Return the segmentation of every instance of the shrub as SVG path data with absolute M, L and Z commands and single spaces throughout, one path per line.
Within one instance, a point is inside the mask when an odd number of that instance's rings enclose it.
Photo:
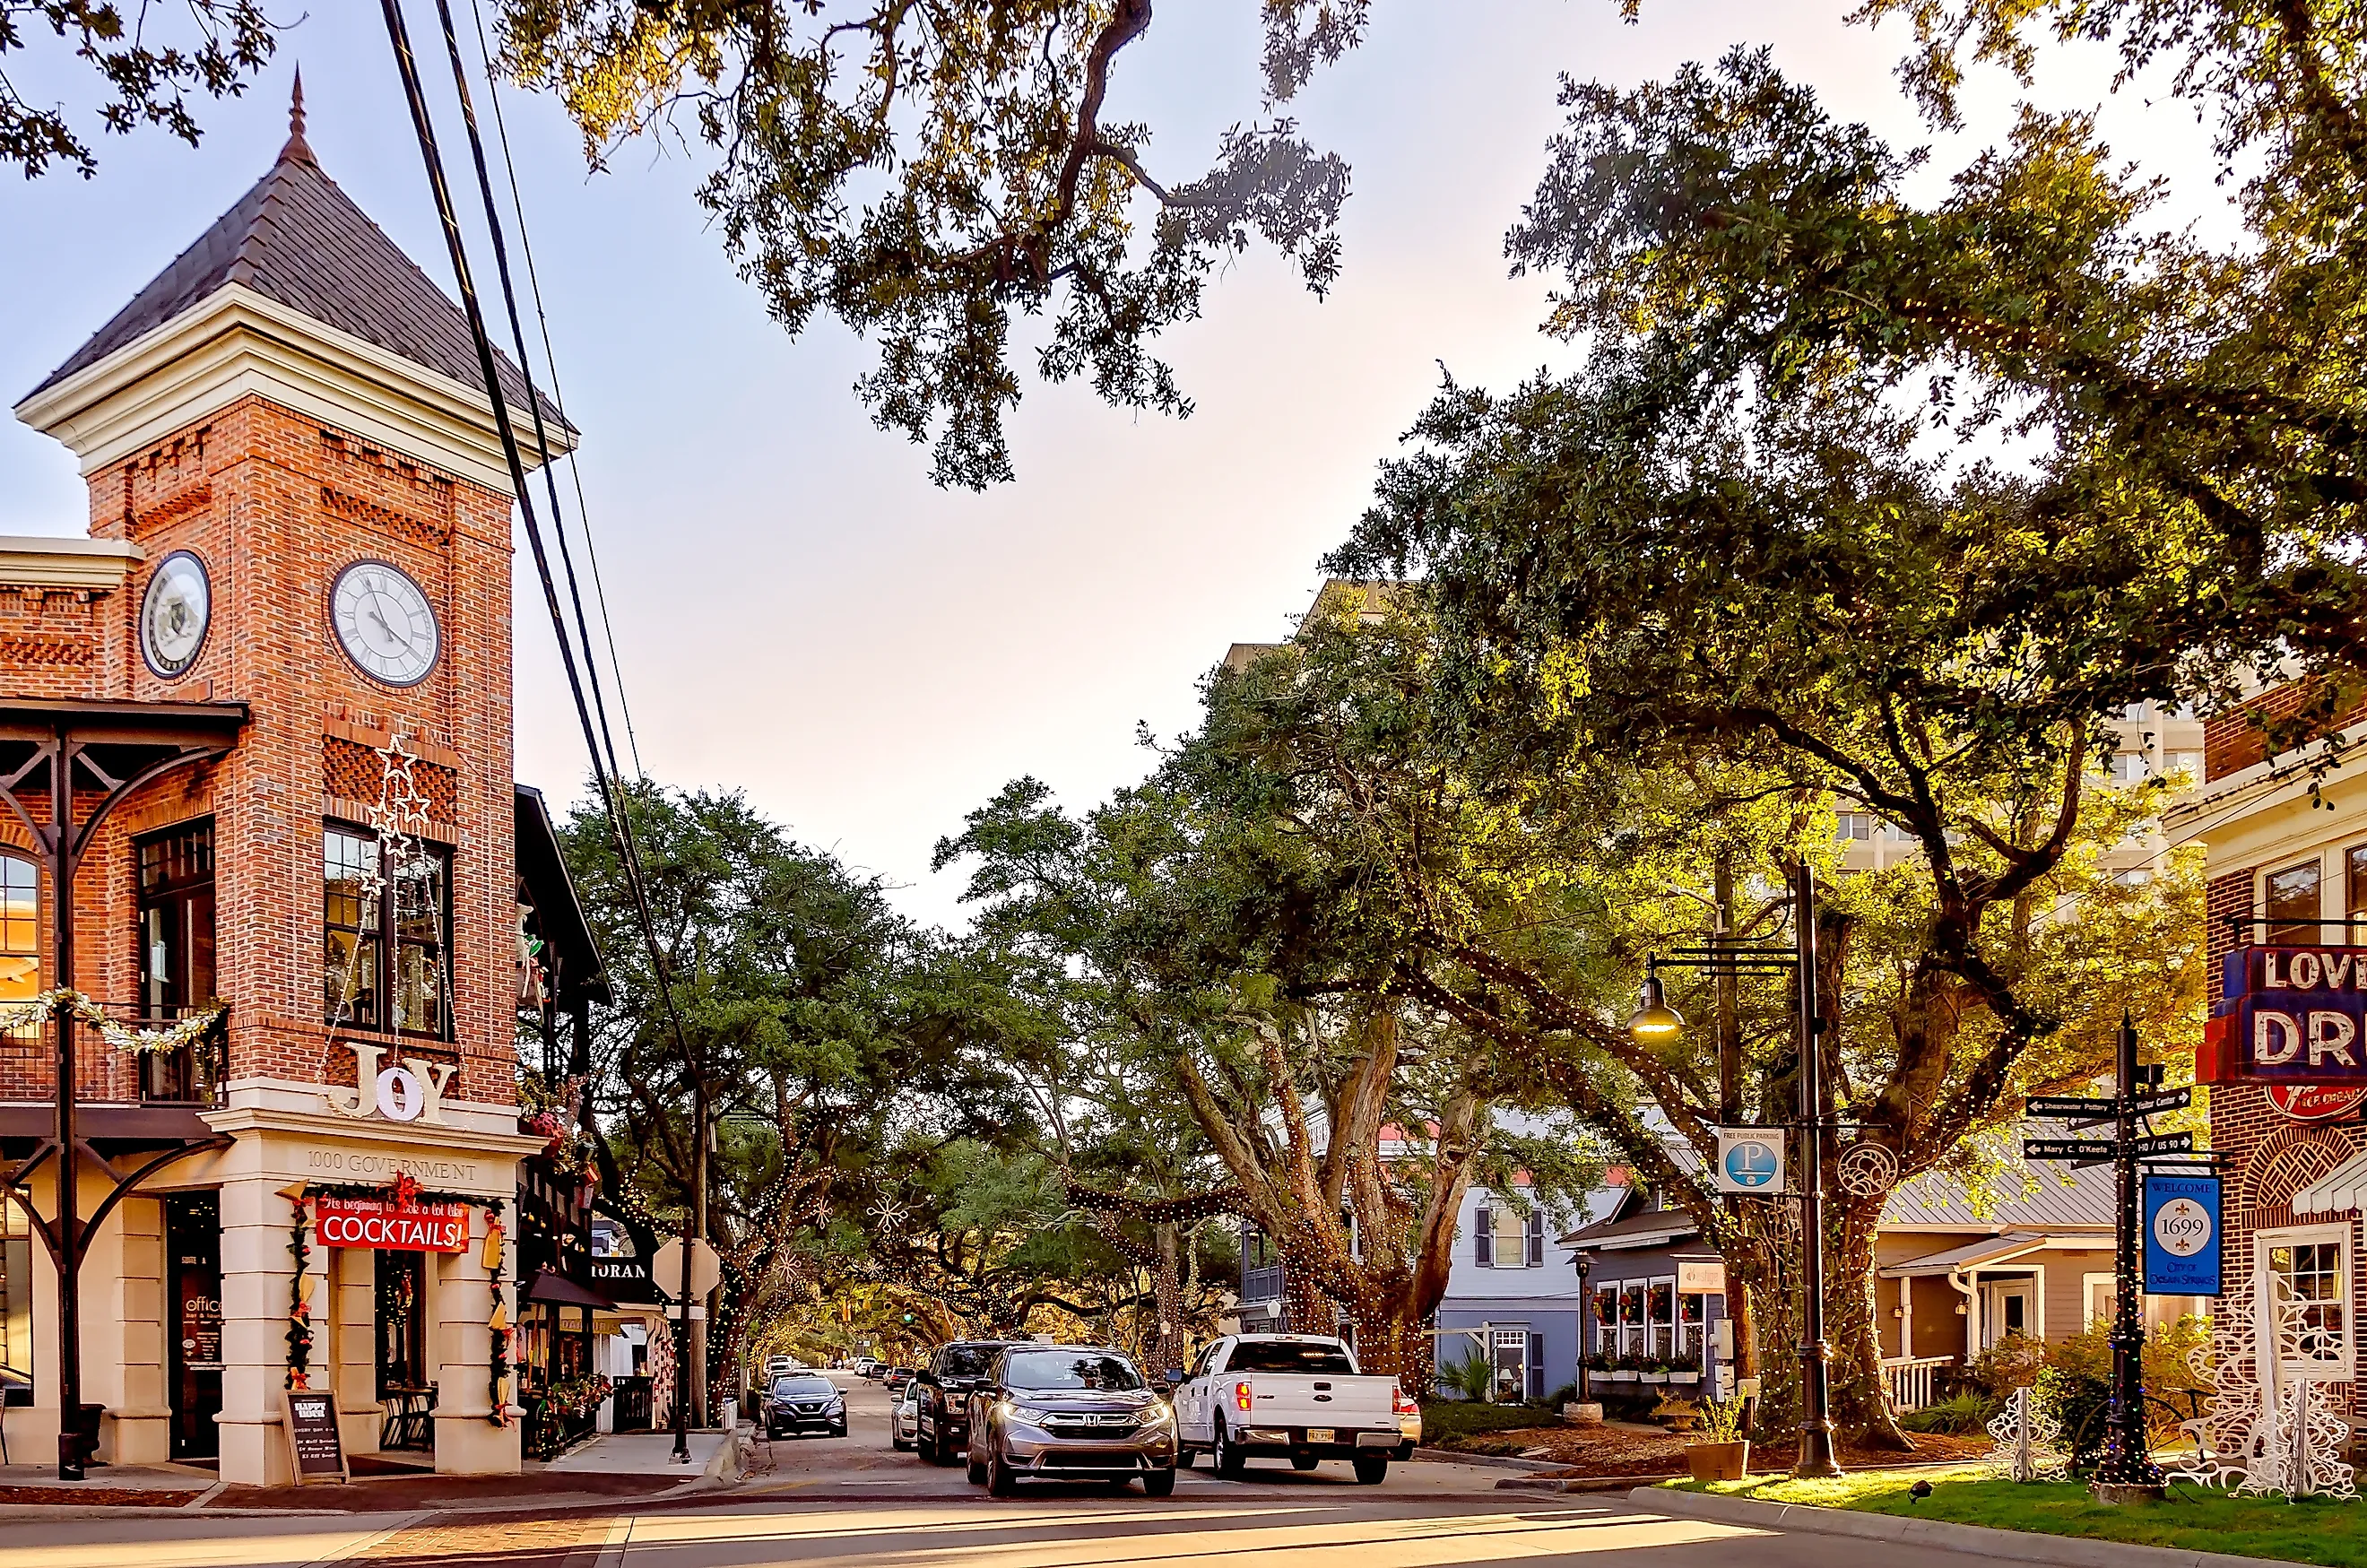
M 1974 1389 L 1967 1389 L 1939 1404 L 1899 1416 L 1899 1424 L 1908 1431 L 1955 1435 L 1976 1435 L 1983 1431 L 1999 1409 L 1999 1402 Z
M 1486 1358 L 1475 1348 L 1469 1351 L 1460 1359 L 1447 1365 L 1440 1380 L 1442 1384 L 1475 1403 L 1488 1403 L 1493 1385 L 1493 1371 Z
M 1575 1383 L 1564 1384 L 1554 1391 L 1542 1403 L 1542 1407 L 1549 1411 L 1557 1411 L 1566 1404 L 1574 1402 L 1578 1396 Z

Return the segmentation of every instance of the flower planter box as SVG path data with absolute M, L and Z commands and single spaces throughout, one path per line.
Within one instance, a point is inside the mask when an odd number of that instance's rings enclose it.
M 1740 1481 L 1746 1477 L 1750 1443 L 1747 1439 L 1733 1442 L 1693 1444 L 1685 1448 L 1686 1457 L 1693 1481 L 1703 1483 L 1716 1481 Z
M 1702 1379 L 1702 1373 L 1696 1371 L 1673 1371 L 1668 1374 L 1668 1381 L 1673 1384 L 1698 1385 Z
M 1662 1372 L 1643 1372 L 1638 1374 L 1638 1382 L 1647 1384 L 1666 1384 L 1670 1380 L 1670 1374 Z
M 1638 1374 L 1631 1370 L 1613 1370 L 1602 1375 L 1615 1382 L 1625 1382 L 1637 1381 Z

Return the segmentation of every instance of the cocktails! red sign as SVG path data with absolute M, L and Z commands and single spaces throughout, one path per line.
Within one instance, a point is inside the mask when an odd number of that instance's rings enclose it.
M 405 1205 L 377 1199 L 324 1197 L 316 1201 L 316 1228 L 321 1242 L 328 1247 L 415 1250 L 457 1253 L 466 1249 L 469 1237 L 469 1218 L 464 1205 L 426 1202 Z

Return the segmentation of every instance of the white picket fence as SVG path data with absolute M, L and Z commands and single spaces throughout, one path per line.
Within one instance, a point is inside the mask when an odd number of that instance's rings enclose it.
M 1901 1358 L 1884 1359 L 1882 1368 L 1893 1412 L 1903 1414 L 1926 1408 L 1935 1403 L 1934 1389 L 1939 1369 L 1954 1364 L 1952 1357 Z

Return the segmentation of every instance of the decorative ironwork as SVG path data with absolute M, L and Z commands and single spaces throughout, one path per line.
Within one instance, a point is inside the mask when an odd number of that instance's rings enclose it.
M 2211 1414 L 2185 1426 L 2198 1440 L 2197 1464 L 2170 1472 L 2170 1478 L 2232 1490 L 2238 1495 L 2357 1498 L 2353 1468 L 2338 1458 L 2351 1431 L 2328 1392 L 2329 1384 L 2351 1378 L 2349 1330 L 2329 1328 L 2317 1314 L 2322 1304 L 2295 1297 L 2289 1282 L 2262 1261 L 2253 1269 L 2248 1308 L 2219 1315 L 2211 1344 L 2191 1353 L 2191 1364 L 2215 1387 Z
M 1988 1460 L 2006 1478 L 2018 1483 L 2060 1480 L 2067 1474 L 2068 1460 L 2061 1446 L 2062 1436 L 2059 1423 L 2038 1406 L 2033 1388 L 2025 1387 L 2013 1390 L 2000 1413 L 1988 1423 L 1986 1430 L 1998 1445 Z
M 1835 1165 L 1835 1179 L 1844 1191 L 1858 1198 L 1872 1198 L 1886 1193 L 1897 1182 L 1900 1168 L 1897 1155 L 1884 1144 L 1861 1140 L 1843 1152 Z

